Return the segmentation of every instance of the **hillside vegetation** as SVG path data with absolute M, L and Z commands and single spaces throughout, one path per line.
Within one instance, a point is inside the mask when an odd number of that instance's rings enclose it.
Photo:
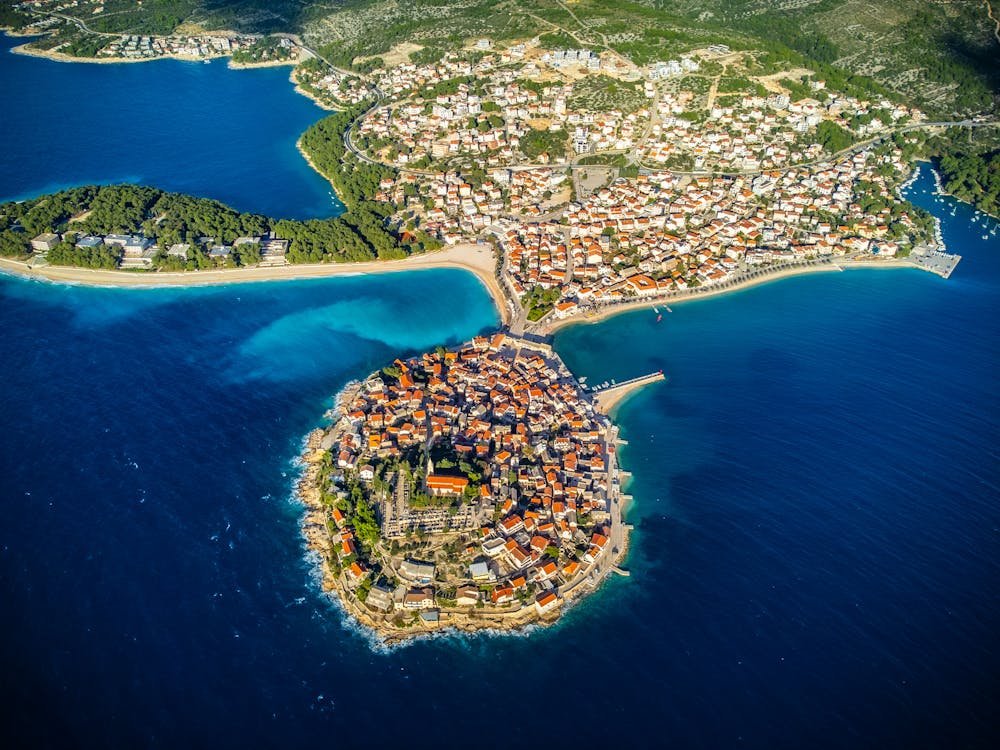
M 641 66 L 714 42 L 767 51 L 766 63 L 777 69 L 801 63 L 825 73 L 869 78 L 931 114 L 944 116 L 994 110 L 1000 88 L 1000 48 L 983 2 L 942 0 L 752 0 L 574 0 L 374 0 L 147 0 L 140 5 L 130 0 L 79 0 L 75 6 L 42 1 L 41 8 L 82 19 L 93 32 L 167 34 L 174 30 L 219 29 L 265 33 L 294 32 L 342 66 L 361 65 L 403 43 L 439 50 L 458 47 L 479 36 L 498 41 L 539 35 L 547 46 L 584 46 L 617 51 Z M 22 23 L 13 1 L 0 2 L 0 22 L 15 27 Z
M 640 66 L 671 59 L 717 42 L 747 52 L 747 72 L 759 77 L 802 69 L 810 69 L 831 88 L 861 98 L 884 97 L 919 107 L 935 122 L 996 115 L 1000 104 L 1000 45 L 984 3 L 971 0 L 727 0 L 369 0 L 146 0 L 140 5 L 130 0 L 78 0 L 73 6 L 57 0 L 41 0 L 31 5 L 1 0 L 0 23 L 14 29 L 39 21 L 49 34 L 33 44 L 40 49 L 57 47 L 66 54 L 92 56 L 111 36 L 126 33 L 161 35 L 223 29 L 261 33 L 293 33 L 336 65 L 364 74 L 407 58 L 415 62 L 435 60 L 482 37 L 496 44 L 535 37 L 549 49 L 586 47 L 597 52 L 612 51 Z M 951 155 L 950 171 L 982 205 L 989 204 L 1000 129 L 977 133 L 975 144 L 954 142 L 961 134 L 950 132 L 936 142 L 930 156 Z M 622 83 L 591 76 L 574 86 L 572 106 L 630 111 L 643 105 L 641 93 Z M 331 132 L 345 124 L 328 122 L 325 133 L 312 132 L 304 141 L 317 159 L 339 156 L 340 148 Z M 723 77 L 718 93 L 725 104 L 741 93 L 741 78 Z M 336 182 L 345 182 L 343 172 L 329 161 L 319 168 Z M 831 148 L 847 144 L 845 133 L 823 133 Z M 533 135 L 527 146 L 540 152 L 557 150 Z M 358 172 L 364 183 L 383 176 Z M 316 149 L 321 136 L 336 147 Z M 364 236 L 380 236 L 363 221 Z M 794 75 L 783 82 L 795 94 Z M 367 242 L 377 253 L 381 242 Z

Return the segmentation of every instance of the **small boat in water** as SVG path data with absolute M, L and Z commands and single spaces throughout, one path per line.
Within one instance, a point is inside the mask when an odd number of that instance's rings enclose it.
M 662 314 L 660 315 L 658 315 L 656 321 L 658 323 L 662 321 Z

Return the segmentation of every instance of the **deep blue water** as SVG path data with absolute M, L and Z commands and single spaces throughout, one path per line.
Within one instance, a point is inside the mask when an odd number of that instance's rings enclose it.
M 276 745 L 285 734 L 298 743 L 359 711 L 375 710 L 360 687 L 378 676 L 396 678 L 401 700 L 413 686 L 396 662 L 371 652 L 366 641 L 344 629 L 336 611 L 313 586 L 297 529 L 301 510 L 291 499 L 294 455 L 344 382 L 391 362 L 397 356 L 464 339 L 497 326 L 496 311 L 477 279 L 459 271 L 426 271 L 408 274 L 193 289 L 125 290 L 74 288 L 0 277 L 0 365 L 4 386 L 1 473 L 4 518 L 0 528 L 0 596 L 3 602 L 1 735 L 89 746 Z
M 990 747 L 1000 678 L 1000 598 L 996 367 L 1000 337 L 1000 242 L 981 240 L 968 207 L 944 218 L 945 238 L 965 259 L 949 282 L 919 271 L 856 271 L 790 279 L 721 298 L 679 304 L 659 325 L 649 310 L 562 331 L 555 344 L 573 369 L 595 381 L 664 368 L 672 380 L 637 394 L 619 410 L 633 482 L 631 578 L 614 578 L 554 628 L 524 637 L 443 638 L 389 651 L 374 649 L 317 590 L 298 535 L 299 508 L 290 498 L 295 454 L 339 387 L 402 354 L 462 339 L 496 325 L 496 314 L 475 278 L 453 271 L 179 290 L 83 289 L 0 278 L 0 377 L 2 381 L 0 572 L 3 745 L 8 746 L 296 747 L 311 743 L 422 746 L 504 746 L 527 741 L 549 746 L 822 748 Z M 916 186 L 918 200 L 939 212 L 953 203 L 933 204 L 927 174 Z
M 784 280 L 720 298 L 681 303 L 657 325 L 652 310 L 625 315 L 604 324 L 569 328 L 555 342 L 570 367 L 598 382 L 663 368 L 670 384 L 650 387 L 623 404 L 617 416 L 629 441 L 622 462 L 634 471 L 632 520 L 638 527 L 629 564 L 634 576 L 602 606 L 622 608 L 597 628 L 609 635 L 634 684 L 620 714 L 687 747 L 986 747 L 997 740 L 996 706 L 1000 688 L 1000 483 L 997 366 L 1000 361 L 1000 237 L 980 238 L 998 223 L 982 217 L 973 227 L 971 209 L 947 198 L 935 203 L 931 173 L 925 167 L 910 193 L 915 202 L 942 217 L 946 244 L 965 258 L 948 282 L 923 271 L 850 271 Z
M 131 182 L 220 200 L 238 209 L 283 218 L 323 218 L 343 211 L 328 182 L 309 167 L 294 146 L 302 132 L 326 113 L 292 90 L 287 67 L 230 71 L 223 59 L 206 63 L 166 60 L 136 64 L 69 64 L 9 53 L 12 48 L 26 40 L 0 35 L 0 88 L 5 103 L 0 108 L 0 129 L 5 141 L 0 153 L 0 200 L 22 199 L 76 185 Z

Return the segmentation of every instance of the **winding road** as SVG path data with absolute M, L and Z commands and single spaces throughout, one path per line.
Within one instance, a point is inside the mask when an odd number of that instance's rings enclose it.
M 993 33 L 998 43 L 1000 43 L 1000 20 L 995 17 L 989 0 L 983 0 L 987 10 L 988 17 L 995 25 Z

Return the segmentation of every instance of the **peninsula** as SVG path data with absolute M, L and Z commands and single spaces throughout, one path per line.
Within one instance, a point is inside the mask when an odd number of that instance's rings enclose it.
M 308 35 L 211 32 L 194 23 L 157 23 L 149 9 L 110 11 L 92 0 L 67 6 L 46 0 L 17 4 L 23 32 L 43 35 L 28 45 L 37 53 L 64 59 L 120 61 L 229 56 L 234 65 L 291 64 L 296 89 L 333 112 L 303 133 L 298 148 L 345 204 L 342 215 L 304 222 L 242 213 L 213 201 L 132 185 L 80 187 L 0 206 L 0 269 L 54 281 L 122 285 L 211 284 L 455 266 L 476 273 L 496 301 L 503 330 L 460 347 L 397 360 L 341 393 L 335 423 L 309 435 L 298 493 L 308 510 L 303 534 L 323 565 L 324 583 L 351 616 L 389 641 L 439 629 L 510 629 L 550 621 L 614 570 L 627 549 L 616 430 L 607 415 L 620 398 L 663 375 L 656 373 L 597 390 L 581 386 L 546 342 L 556 328 L 633 309 L 722 293 L 790 275 L 858 267 L 919 268 L 948 278 L 961 258 L 945 250 L 934 218 L 902 197 L 919 159 L 940 154 L 948 133 L 993 133 L 998 122 L 981 106 L 932 111 L 877 82 L 757 39 L 704 34 L 650 47 L 625 35 L 594 31 L 563 3 L 551 15 L 573 20 L 567 27 L 520 8 L 489 34 L 478 22 L 439 47 L 404 40 L 373 50 L 355 33 L 381 4 L 350 11 L 336 32 L 348 41 L 318 45 Z M 987 161 L 941 161 L 960 176 L 960 192 L 994 207 L 996 186 Z M 138 13 L 150 31 L 138 34 L 115 31 L 117 13 Z
M 599 393 L 588 393 L 547 345 L 499 333 L 448 351 L 444 347 L 404 361 L 398 360 L 340 394 L 335 424 L 310 435 L 303 458 L 306 467 L 297 491 L 308 510 L 303 529 L 310 548 L 322 559 L 324 589 L 337 595 L 348 613 L 388 642 L 435 630 L 507 630 L 555 620 L 568 603 L 596 587 L 626 553 L 628 534 L 622 516 L 621 472 L 616 459 L 617 432 L 604 413 L 637 385 L 664 379 L 661 373 Z

